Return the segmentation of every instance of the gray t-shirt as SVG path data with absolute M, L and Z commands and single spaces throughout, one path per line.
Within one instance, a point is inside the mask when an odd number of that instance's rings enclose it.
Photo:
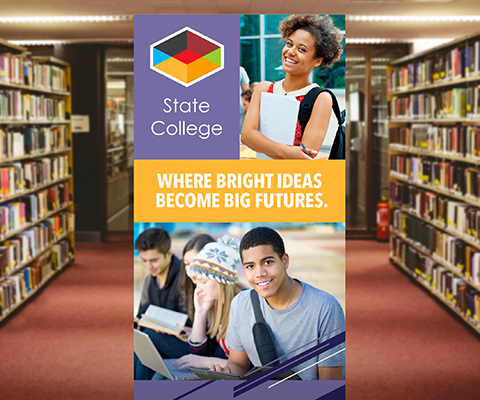
M 337 334 L 345 331 L 345 319 L 343 311 L 337 300 L 331 295 L 302 282 L 302 290 L 299 298 L 296 303 L 284 310 L 274 310 L 266 303 L 265 299 L 259 296 L 261 309 L 265 320 L 272 332 L 279 356 L 282 356 L 323 336 L 323 338 L 291 354 L 281 361 L 289 359 Z M 229 348 L 238 351 L 244 351 L 255 366 L 261 366 L 255 346 L 252 333 L 252 327 L 255 322 L 255 318 L 250 296 L 250 290 L 243 290 L 232 300 L 229 322 L 226 339 L 226 343 Z M 300 377 L 304 380 L 314 380 L 318 379 L 317 367 L 345 366 L 345 350 L 338 354 L 300 373 Z M 344 348 L 346 344 L 342 343 L 334 348 L 311 359 L 292 369 L 297 372 Z

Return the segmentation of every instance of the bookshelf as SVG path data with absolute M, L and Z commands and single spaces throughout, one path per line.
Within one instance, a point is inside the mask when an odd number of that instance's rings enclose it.
M 72 149 L 70 80 L 70 65 L 53 57 L 34 57 L 29 55 L 26 48 L 14 45 L 0 39 L 0 323 L 10 316 L 74 259 L 73 153 Z
M 391 63 L 387 69 L 389 128 L 389 155 L 391 216 L 390 261 L 411 277 L 480 335 L 480 31 L 429 50 L 401 58 Z

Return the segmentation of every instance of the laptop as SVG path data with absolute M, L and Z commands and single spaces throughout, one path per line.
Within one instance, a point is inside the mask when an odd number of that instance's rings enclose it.
M 171 380 L 199 380 L 199 377 L 188 369 L 180 370 L 172 365 L 178 359 L 163 359 L 159 353 L 148 335 L 138 330 L 134 329 L 134 350 L 141 362 L 146 366 Z
M 236 374 L 220 372 L 202 368 L 196 368 L 192 367 L 191 370 L 193 372 L 199 377 L 203 380 L 248 380 L 253 378 L 273 368 L 274 367 L 254 367 L 248 372 L 241 376 Z M 290 369 L 270 379 L 275 380 L 281 380 L 285 379 L 294 380 L 303 380 L 292 370 Z

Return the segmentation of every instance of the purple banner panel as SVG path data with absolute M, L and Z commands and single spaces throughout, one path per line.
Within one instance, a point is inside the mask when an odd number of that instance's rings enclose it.
M 239 15 L 135 15 L 134 23 L 134 159 L 239 159 L 239 123 L 240 101 L 239 68 Z
M 238 381 L 167 381 L 134 381 L 134 394 L 135 400 L 157 400 L 161 398 L 163 400 L 204 400 L 221 399 L 223 400 L 234 399 L 233 394 L 234 387 L 238 385 Z M 291 399 L 314 400 L 325 398 L 327 400 L 345 400 L 345 381 L 285 381 L 269 389 L 268 387 L 278 381 L 268 381 L 245 394 L 235 397 L 236 400 L 268 400 Z

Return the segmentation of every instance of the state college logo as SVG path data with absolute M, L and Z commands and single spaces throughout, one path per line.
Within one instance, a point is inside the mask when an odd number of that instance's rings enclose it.
M 188 87 L 208 77 L 224 68 L 224 46 L 208 37 L 188 27 L 186 27 L 150 45 L 150 69 L 176 82 Z

